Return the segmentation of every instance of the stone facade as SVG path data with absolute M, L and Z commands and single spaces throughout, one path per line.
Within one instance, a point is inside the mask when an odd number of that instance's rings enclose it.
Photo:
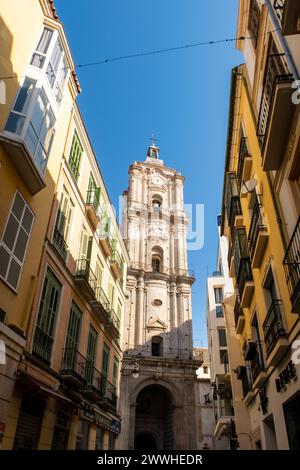
M 159 150 L 154 144 L 149 147 L 146 161 L 133 163 L 129 171 L 129 188 L 124 194 L 126 201 L 123 217 L 123 235 L 126 241 L 131 263 L 128 271 L 127 284 L 127 299 L 123 335 L 123 345 L 124 357 L 120 396 L 121 400 L 122 430 L 118 445 L 122 449 L 138 448 L 175 449 L 196 449 L 195 421 L 196 379 L 195 372 L 201 362 L 193 360 L 192 339 L 192 321 L 191 288 L 194 281 L 193 275 L 188 271 L 186 242 L 187 220 L 184 210 L 183 195 L 184 177 L 173 169 L 166 167 L 159 157 Z

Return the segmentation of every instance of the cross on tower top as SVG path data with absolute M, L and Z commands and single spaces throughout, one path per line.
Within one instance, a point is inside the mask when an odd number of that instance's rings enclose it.
M 149 139 L 151 143 L 151 146 L 156 146 L 156 145 L 158 141 L 158 139 L 156 137 L 155 132 L 152 132 L 151 138 Z

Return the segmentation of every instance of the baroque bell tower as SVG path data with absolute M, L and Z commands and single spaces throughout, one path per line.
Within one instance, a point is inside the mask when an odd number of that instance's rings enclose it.
M 123 345 L 124 356 L 121 383 L 121 399 L 122 431 L 119 442 L 120 449 L 194 449 L 196 443 L 195 402 L 195 371 L 200 364 L 193 359 L 191 288 L 195 279 L 188 269 L 186 238 L 188 221 L 184 210 L 183 188 L 185 179 L 179 172 L 166 166 L 160 157 L 158 148 L 153 142 L 148 150 L 146 160 L 142 162 L 134 162 L 129 169 L 129 188 L 124 193 L 125 206 L 123 214 L 122 228 L 130 259 L 127 281 L 127 300 L 123 334 Z

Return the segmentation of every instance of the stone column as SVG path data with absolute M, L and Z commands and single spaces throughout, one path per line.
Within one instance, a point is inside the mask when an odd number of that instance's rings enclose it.
M 138 280 L 137 292 L 136 313 L 135 336 L 135 346 L 141 346 L 142 344 L 143 339 L 144 309 L 144 278 L 143 274 L 140 276 Z

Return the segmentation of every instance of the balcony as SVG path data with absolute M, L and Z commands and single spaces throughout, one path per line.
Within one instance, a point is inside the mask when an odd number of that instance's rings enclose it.
M 263 222 L 261 214 L 260 205 L 257 198 L 253 207 L 251 222 L 248 240 L 251 260 L 251 264 L 252 268 L 260 268 L 261 264 L 266 248 L 268 241 L 269 236 L 268 231 Z
M 117 396 L 116 387 L 112 384 L 109 382 L 107 382 L 106 391 L 106 399 L 108 404 L 112 409 L 112 410 L 116 411 L 117 405 Z
M 40 327 L 36 326 L 34 338 L 33 342 L 33 346 L 32 353 L 40 358 L 44 361 L 48 363 L 50 363 L 52 349 L 53 343 L 53 338 L 43 331 Z
M 260 389 L 265 382 L 267 378 L 267 375 L 265 371 L 265 367 L 263 358 L 263 354 L 261 341 L 256 341 L 254 344 L 253 352 L 250 361 L 250 367 L 252 375 L 253 385 L 253 389 Z
M 283 263 L 285 269 L 286 281 L 288 286 L 292 308 L 292 312 L 300 314 L 300 216 L 299 218 L 296 227 L 290 241 Z
M 232 196 L 231 199 L 229 217 L 229 224 L 231 232 L 232 234 L 234 229 L 234 228 L 241 225 L 243 220 L 242 213 L 241 205 L 239 196 Z
M 118 340 L 119 338 L 120 332 L 119 334 L 120 328 L 120 319 L 112 308 L 108 313 L 107 322 L 106 320 L 105 327 L 106 329 L 110 335 L 112 339 Z
M 274 8 L 282 27 L 282 31 L 284 35 L 291 35 L 300 33 L 300 7 L 299 0 L 274 0 Z
M 96 229 L 97 226 L 100 221 L 100 188 L 96 188 L 87 192 L 86 207 L 86 212 L 89 219 L 94 229 Z
M 116 279 L 120 279 L 122 277 L 123 273 L 123 263 L 120 255 L 117 250 L 114 250 L 111 256 L 110 261 L 110 265 Z
M 106 379 L 105 375 L 95 368 L 93 362 L 87 360 L 87 366 L 85 376 L 86 385 L 84 391 L 85 395 L 87 396 L 95 402 L 98 403 L 104 402 L 103 401 L 105 394 L 106 383 Z
M 286 67 L 283 61 L 283 54 L 269 54 L 266 66 L 263 90 L 258 121 L 257 134 L 262 152 L 263 166 L 264 171 L 278 170 L 282 164 L 288 140 L 293 115 L 295 107 L 292 102 L 292 98 L 293 90 L 291 86 L 293 79 L 292 75 L 286 72 Z
M 105 255 L 108 257 L 108 256 L 112 256 L 113 250 L 113 245 L 112 241 L 113 239 L 111 234 L 104 228 L 105 229 L 101 229 L 99 235 L 99 242 L 103 250 Z
M 0 134 L 0 144 L 4 150 L 9 156 L 10 161 L 17 171 L 24 182 L 29 192 L 33 195 L 45 188 L 46 184 L 44 177 L 39 170 L 36 163 L 33 158 L 32 155 L 23 139 L 15 134 L 7 133 Z
M 252 157 L 249 153 L 247 143 L 247 138 L 243 137 L 240 142 L 239 155 L 237 173 L 237 182 L 240 193 L 242 183 L 249 180 L 251 175 L 252 163 Z M 241 197 L 246 197 L 246 194 L 239 193 Z
M 265 320 L 263 326 L 264 335 L 265 343 L 267 354 L 268 365 L 271 366 L 275 365 L 282 357 L 286 351 L 288 346 L 287 334 L 283 325 L 282 318 L 282 304 L 280 300 L 273 300 L 270 306 Z
M 237 278 L 237 284 L 240 297 L 241 307 L 244 308 L 248 308 L 251 302 L 254 290 L 254 285 L 251 267 L 250 258 L 241 258 L 240 260 Z
M 86 382 L 86 358 L 74 347 L 70 347 L 63 350 L 63 359 L 61 368 L 60 373 L 63 379 L 71 384 L 76 386 L 80 386 Z
M 242 366 L 238 369 L 240 369 L 240 374 L 238 378 L 242 380 L 243 398 L 245 404 L 248 405 L 253 399 L 255 395 L 252 386 L 251 371 L 249 367 L 250 366 Z
M 66 262 L 68 251 L 68 247 L 64 239 L 64 237 L 60 232 L 57 227 L 55 227 L 53 236 L 53 240 L 52 242 L 54 247 L 61 259 L 65 262 Z
M 88 302 L 92 302 L 96 300 L 97 279 L 90 267 L 90 262 L 86 259 L 80 259 L 82 260 L 77 260 L 76 265 L 76 272 L 74 277 L 74 281 L 82 295 Z
M 95 300 L 93 300 L 90 304 L 93 311 L 101 323 L 106 323 L 109 317 L 109 311 L 110 313 L 109 307 L 110 303 L 103 290 L 101 287 L 97 287 L 95 293 Z
M 235 324 L 236 332 L 237 334 L 241 334 L 244 328 L 245 322 L 245 318 L 243 310 L 241 307 L 239 298 L 237 296 L 234 309 Z

